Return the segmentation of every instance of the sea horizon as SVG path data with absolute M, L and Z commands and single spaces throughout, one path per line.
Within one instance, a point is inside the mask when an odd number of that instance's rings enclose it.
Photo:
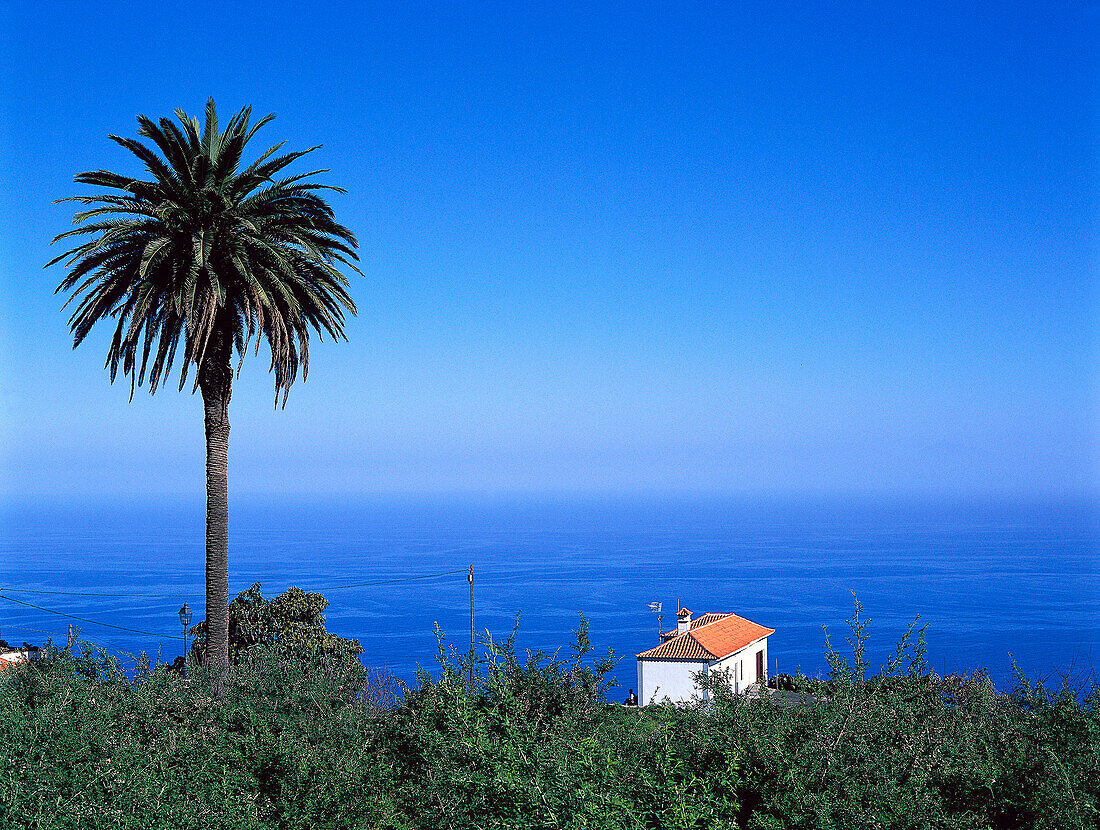
M 769 671 L 825 674 L 823 624 L 842 653 L 855 598 L 871 620 L 869 650 L 873 670 L 885 660 L 910 623 L 927 624 L 928 661 L 940 673 L 985 669 L 1002 687 L 1011 683 L 1015 664 L 1026 677 L 1050 682 L 1089 675 L 1100 654 L 1100 500 L 1083 497 L 918 497 L 563 495 L 230 496 L 230 596 L 258 581 L 269 598 L 293 585 L 326 594 L 328 630 L 363 643 L 363 662 L 411 680 L 418 667 L 435 669 L 436 623 L 459 652 L 469 648 L 469 593 L 463 569 L 474 566 L 476 629 L 499 640 L 510 634 L 518 614 L 518 648 L 564 651 L 583 613 L 598 651 L 611 647 L 624 658 L 615 672 L 623 691 L 634 686 L 634 654 L 657 643 L 658 622 L 647 603 L 663 602 L 662 628 L 672 628 L 677 602 L 696 612 L 734 612 L 774 629 Z M 0 498 L 0 588 L 0 636 L 11 642 L 62 641 L 69 621 L 81 627 L 81 636 L 117 654 L 150 653 L 170 662 L 180 651 L 178 608 L 185 600 L 202 620 L 204 603 L 204 516 L 201 496 Z M 97 620 L 129 631 L 74 621 L 58 614 Z

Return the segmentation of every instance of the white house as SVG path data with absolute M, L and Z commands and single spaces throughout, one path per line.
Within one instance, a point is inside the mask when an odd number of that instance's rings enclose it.
M 673 702 L 685 702 L 695 698 L 706 699 L 706 693 L 698 688 L 692 676 L 702 671 L 705 675 L 726 671 L 735 694 L 743 692 L 755 683 L 766 683 L 768 661 L 767 638 L 776 631 L 730 613 L 706 613 L 693 620 L 689 609 L 683 608 L 677 612 L 677 629 L 662 634 L 662 644 L 637 654 L 637 677 L 639 702 L 643 704 L 668 699 Z
M 34 646 L 25 646 L 22 648 L 14 648 L 5 646 L 0 648 L 0 671 L 12 668 L 24 662 L 31 660 L 39 659 L 42 650 Z

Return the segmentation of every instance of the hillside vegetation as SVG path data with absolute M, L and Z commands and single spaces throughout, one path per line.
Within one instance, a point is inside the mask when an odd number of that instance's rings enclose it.
M 258 644 L 219 680 L 193 667 L 191 681 L 164 666 L 142 665 L 128 677 L 110 657 L 87 646 L 78 656 L 52 650 L 48 658 L 0 675 L 0 827 L 32 828 L 579 828 L 1087 828 L 1100 823 L 1100 720 L 1097 689 L 1050 691 L 1024 680 L 1002 693 L 983 675 L 940 677 L 924 665 L 922 638 L 903 637 L 895 659 L 873 676 L 862 661 L 865 627 L 856 616 L 849 660 L 830 650 L 831 678 L 816 684 L 810 697 L 780 692 L 757 699 L 738 698 L 716 681 L 709 705 L 628 708 L 605 702 L 613 657 L 593 661 L 583 622 L 570 658 L 516 653 L 513 641 L 487 642 L 473 692 L 467 690 L 466 664 L 440 643 L 441 670 L 406 687 L 331 653 L 289 654 Z

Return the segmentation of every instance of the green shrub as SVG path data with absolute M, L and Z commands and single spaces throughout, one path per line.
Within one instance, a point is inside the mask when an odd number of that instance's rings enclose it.
M 864 659 L 868 627 L 858 602 L 850 626 L 851 661 L 827 645 L 830 679 L 818 684 L 791 684 L 813 695 L 777 691 L 758 700 L 735 696 L 716 687 L 710 717 L 734 735 L 746 765 L 739 822 L 748 828 L 1094 828 L 1100 820 L 1100 724 L 1095 687 L 1081 699 L 1066 688 L 1053 695 L 1021 679 L 1009 694 L 1000 694 L 984 673 L 942 677 L 927 669 L 923 632 L 910 627 L 888 664 L 872 676 Z
M 353 662 L 363 650 L 358 640 L 339 637 L 326 630 L 324 612 L 329 603 L 323 595 L 292 587 L 274 599 L 265 599 L 258 582 L 229 602 L 229 655 L 231 663 L 239 662 L 250 649 L 262 645 L 288 656 L 310 658 L 327 655 Z M 206 639 L 206 620 L 190 628 L 195 639 L 191 651 L 192 659 L 197 662 L 204 652 Z
M 858 604 L 850 628 L 851 659 L 828 647 L 829 677 L 814 683 L 795 677 L 810 693 L 779 691 L 756 698 L 733 694 L 720 678 L 710 678 L 708 704 L 623 707 L 605 702 L 615 655 L 593 660 L 584 619 L 569 655 L 517 651 L 515 631 L 506 641 L 483 640 L 473 688 L 469 688 L 469 662 L 440 640 L 440 670 L 407 687 L 324 650 L 290 653 L 274 643 L 253 643 L 225 675 L 211 675 L 195 664 L 190 679 L 142 658 L 130 677 L 110 655 L 84 644 L 74 655 L 51 647 L 43 659 L 0 674 L 0 828 L 394 828 L 728 828 L 1086 828 L 1100 825 L 1100 719 L 1097 689 L 1050 691 L 1021 677 L 1003 694 L 982 674 L 940 677 L 925 664 L 923 632 L 910 627 L 889 663 L 873 674 L 864 661 L 867 627 Z
M 87 646 L 77 658 L 58 651 L 7 674 L 0 684 L 0 827 L 73 828 L 166 828 L 375 827 L 388 818 L 385 787 L 374 758 L 361 739 L 361 727 L 378 714 L 361 695 L 363 674 L 339 660 L 307 662 L 288 659 L 270 649 L 258 649 L 222 680 L 220 698 L 210 692 L 214 679 L 197 668 L 191 682 L 162 665 L 127 678 L 114 659 Z M 378 793 L 365 800 L 364 791 Z
M 486 641 L 486 661 L 472 691 L 467 688 L 468 664 L 440 641 L 441 672 L 438 679 L 422 672 L 419 684 L 383 724 L 382 740 L 396 759 L 398 805 L 414 827 L 651 828 L 705 828 L 730 825 L 736 814 L 737 760 L 729 743 L 715 735 L 702 708 L 630 709 L 605 702 L 615 655 L 592 661 L 586 623 L 583 616 L 568 658 L 531 651 L 521 658 L 515 650 L 515 633 L 505 642 Z

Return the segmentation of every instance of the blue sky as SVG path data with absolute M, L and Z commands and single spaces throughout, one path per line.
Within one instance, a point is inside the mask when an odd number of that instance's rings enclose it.
M 265 359 L 247 359 L 233 397 L 230 482 L 233 494 L 555 493 L 1095 496 L 1100 492 L 1100 298 L 1097 285 L 1100 8 L 1095 3 L 989 4 L 648 3 L 598 4 L 265 4 L 4 4 L 0 116 L 0 439 L 0 494 L 68 495 L 199 494 L 204 486 L 201 401 L 172 388 L 128 402 L 128 383 L 108 384 L 105 330 L 74 352 L 55 288 L 62 269 L 42 270 L 74 209 L 51 201 L 80 191 L 71 178 L 83 169 L 137 170 L 107 134 L 134 135 L 136 114 L 199 113 L 212 95 L 225 115 L 246 104 L 279 117 L 256 137 L 256 151 L 285 138 L 292 149 L 322 143 L 311 163 L 349 192 L 331 202 L 360 240 L 364 277 L 353 280 L 360 313 L 348 327 L 349 342 L 314 346 L 309 380 L 293 389 L 287 409 L 273 412 Z

